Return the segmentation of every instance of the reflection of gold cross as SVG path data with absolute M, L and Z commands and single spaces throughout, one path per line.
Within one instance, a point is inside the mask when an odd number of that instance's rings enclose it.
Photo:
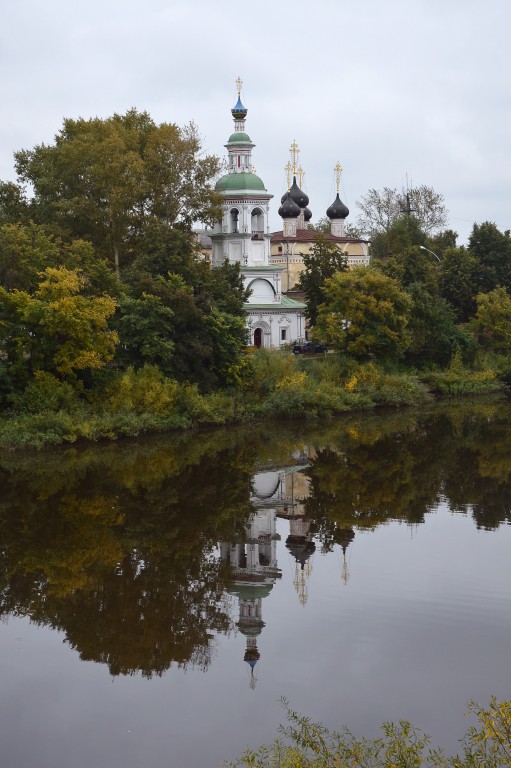
M 236 80 L 236 84 L 238 96 L 239 98 L 241 91 L 242 85 L 243 83 L 239 76 Z
M 299 148 L 295 141 L 293 141 L 290 148 L 292 163 L 293 170 L 293 174 L 296 174 L 296 170 L 298 161 L 299 152 Z
M 334 169 L 336 177 L 336 181 L 337 193 L 339 193 L 340 183 L 341 174 L 342 170 L 342 167 L 338 161 Z
M 291 187 L 292 169 L 293 171 L 292 166 L 290 162 L 288 161 L 289 162 L 285 165 L 285 169 L 287 178 L 287 185 L 288 191 Z
M 303 179 L 303 178 L 305 174 L 304 170 L 300 167 L 298 167 L 297 170 L 297 172 L 299 187 L 302 187 Z

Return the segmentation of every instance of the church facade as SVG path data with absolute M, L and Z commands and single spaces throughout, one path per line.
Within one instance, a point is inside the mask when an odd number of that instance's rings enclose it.
M 246 109 L 242 103 L 240 95 L 241 83 L 238 79 L 238 101 L 231 111 L 234 121 L 234 131 L 226 142 L 228 172 L 216 182 L 216 191 L 222 195 L 222 218 L 210 233 L 212 244 L 211 262 L 213 267 L 226 262 L 239 263 L 244 286 L 250 290 L 250 295 L 245 306 L 248 341 L 251 346 L 278 348 L 305 336 L 305 304 L 282 294 L 282 266 L 271 262 L 271 236 L 269 222 L 270 201 L 273 197 L 266 189 L 262 180 L 252 170 L 252 150 L 255 146 L 245 130 Z

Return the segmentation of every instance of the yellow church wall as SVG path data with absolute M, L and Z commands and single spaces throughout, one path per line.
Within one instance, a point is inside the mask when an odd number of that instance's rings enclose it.
M 276 240 L 272 238 L 270 255 L 271 265 L 282 267 L 282 291 L 285 292 L 296 287 L 300 274 L 304 270 L 303 255 L 310 255 L 314 242 Z M 368 242 L 363 241 L 357 242 L 339 242 L 342 251 L 347 257 L 349 267 L 362 266 L 367 266 L 370 261 Z

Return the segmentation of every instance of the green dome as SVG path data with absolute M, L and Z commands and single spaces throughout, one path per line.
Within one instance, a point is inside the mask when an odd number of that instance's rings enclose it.
M 227 590 L 230 594 L 235 595 L 241 599 L 253 600 L 257 598 L 264 598 L 268 596 L 272 590 L 273 586 L 273 582 L 261 584 L 253 583 L 242 583 L 238 582 L 229 586 Z
M 235 143 L 253 143 L 247 133 L 241 132 L 237 132 L 230 135 L 228 140 L 228 144 Z
M 216 191 L 228 191 L 255 190 L 266 191 L 262 180 L 254 174 L 241 172 L 239 173 L 228 174 L 220 178 L 216 183 L 215 187 Z

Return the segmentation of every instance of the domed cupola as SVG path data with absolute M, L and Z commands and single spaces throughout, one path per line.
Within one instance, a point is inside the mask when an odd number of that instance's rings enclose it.
M 334 201 L 325 212 L 331 224 L 331 235 L 338 237 L 345 237 L 345 227 L 344 222 L 349 213 L 349 209 L 341 200 L 339 194 L 340 183 L 342 168 L 338 161 L 334 169 L 336 181 L 336 189 L 337 193 Z
M 305 222 L 309 222 L 310 221 L 312 217 L 312 213 L 310 209 L 307 207 L 306 207 L 303 212 L 304 216 L 304 220 Z
M 289 191 L 291 196 L 293 200 L 301 209 L 305 209 L 309 202 L 309 198 L 298 186 L 296 180 L 296 176 L 293 176 L 293 183 Z
M 300 208 L 297 204 L 293 199 L 289 190 L 282 198 L 282 204 L 278 210 L 278 214 L 284 219 L 296 219 L 300 214 Z
M 246 118 L 248 110 L 244 106 L 241 101 L 240 94 L 238 94 L 238 99 L 236 105 L 230 110 L 234 120 L 243 120 Z
M 327 217 L 331 220 L 345 219 L 349 214 L 349 210 L 345 204 L 341 200 L 338 192 L 333 203 L 329 207 L 326 212 Z
M 231 113 L 234 120 L 235 128 L 235 135 L 243 134 L 245 129 L 245 120 L 248 111 L 241 101 L 241 93 L 242 81 L 238 76 L 236 82 L 238 97 L 236 104 L 231 110 Z M 248 141 L 250 141 L 249 137 L 247 136 Z

